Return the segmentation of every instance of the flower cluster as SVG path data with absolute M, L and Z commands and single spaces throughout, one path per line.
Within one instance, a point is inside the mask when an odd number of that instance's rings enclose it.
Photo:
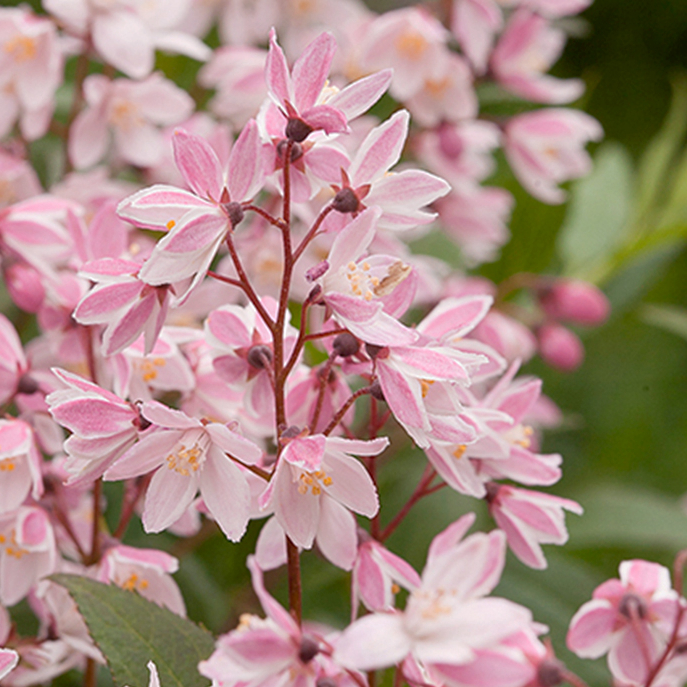
M 561 107 L 583 93 L 580 80 L 561 81 L 547 74 L 567 39 L 556 19 L 584 10 L 585 0 L 452 0 L 443 18 L 417 6 L 377 15 L 351 0 L 322 0 L 299 10 L 284 2 L 174 2 L 45 0 L 41 17 L 24 8 L 0 10 L 0 252 L 7 289 L 16 307 L 36 317 L 38 334 L 24 348 L 11 322 L 0 315 L 0 393 L 6 414 L 0 422 L 0 642 L 0 680 L 21 687 L 105 660 L 70 598 L 49 576 L 62 571 L 117 585 L 184 616 L 185 604 L 172 576 L 179 563 L 171 554 L 124 544 L 130 520 L 140 516 L 145 532 L 190 537 L 211 520 L 229 541 L 239 541 L 254 521 L 265 520 L 248 567 L 266 618 L 246 614 L 198 669 L 218 685 L 364 685 L 367 673 L 393 666 L 412 685 L 552 687 L 568 674 L 539 637 L 545 632 L 526 608 L 490 594 L 499 582 L 507 547 L 530 568 L 547 567 L 542 545 L 567 541 L 564 511 L 583 512 L 576 502 L 541 491 L 560 480 L 562 456 L 541 452 L 541 430 L 560 422 L 560 411 L 541 392 L 541 380 L 517 372 L 536 353 L 553 366 L 570 371 L 582 362 L 583 347 L 568 325 L 599 326 L 609 314 L 605 296 L 591 283 L 523 273 L 497 285 L 468 271 L 499 256 L 514 200 L 503 188 L 486 186 L 499 147 L 521 186 L 544 203 L 563 202 L 562 183 L 588 173 L 592 164 L 584 145 L 601 137 L 600 124 L 579 110 Z M 677 598 L 639 589 L 575 616 L 569 643 L 580 655 L 598 656 L 611 644 L 612 670 L 624 683 L 641 684 L 666 644 Z M 497 528 L 466 536 L 475 516 L 466 515 L 433 538 L 422 575 L 385 545 L 417 501 L 444 487 L 486 503 Z M 299 556 L 316 547 L 333 566 L 352 573 L 352 623 L 340 632 L 302 621 Z M 379 475 L 411 441 L 424 472 L 405 507 L 381 525 Z M 172 80 L 153 70 L 157 49 L 202 61 L 198 86 L 215 91 L 205 112 Z M 65 168 L 43 188 L 29 162 L 27 143 L 45 136 L 61 141 Z M 548 107 L 501 119 L 481 113 L 477 82 Z M 410 251 L 408 243 L 430 231 L 438 231 L 461 252 L 460 266 Z M 5 609 L 27 598 L 41 623 L 36 637 L 19 637 Z M 290 583 L 289 612 L 267 592 L 262 572 L 286 565 Z M 123 482 L 116 527 L 105 529 L 103 482 Z M 67 62 L 75 62 L 72 103 L 65 108 L 57 94 Z M 217 18 L 224 45 L 213 52 L 200 39 Z M 652 660 L 641 664 L 627 658 L 633 637 Z M 409 593 L 402 611 L 395 602 L 401 586 Z M 590 614 L 603 615 L 604 634 Z

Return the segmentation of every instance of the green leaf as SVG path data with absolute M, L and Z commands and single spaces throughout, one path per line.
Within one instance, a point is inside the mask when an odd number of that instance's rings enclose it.
M 583 548 L 618 547 L 635 549 L 676 551 L 685 547 L 687 540 L 687 516 L 678 499 L 662 493 L 641 488 L 611 484 L 595 486 L 575 498 L 585 509 L 584 517 L 567 519 L 570 539 L 567 545 L 568 549 Z
M 647 323 L 659 327 L 684 338 L 687 339 L 687 309 L 675 306 L 663 305 L 645 305 L 640 312 L 640 317 Z
M 596 156 L 594 170 L 590 175 L 574 184 L 569 208 L 558 238 L 558 251 L 563 261 L 566 274 L 580 277 L 588 276 L 595 267 L 613 254 L 623 241 L 631 201 L 633 181 L 632 163 L 628 152 L 620 144 L 607 143 L 600 147 Z
M 200 661 L 208 658 L 214 649 L 214 638 L 210 633 L 191 622 L 133 593 L 112 585 L 106 585 L 81 576 L 58 574 L 50 579 L 68 590 L 85 620 L 92 638 L 105 657 L 115 682 L 118 686 L 147 687 L 149 678 L 146 666 L 151 659 L 157 666 L 162 687 L 207 687 L 209 681 L 198 673 L 197 666 Z
M 669 185 L 673 162 L 680 149 L 687 127 L 687 76 L 682 75 L 673 80 L 673 98 L 670 110 L 663 126 L 648 146 L 643 156 L 638 169 L 638 177 L 636 205 L 636 213 L 641 218 L 655 205 L 661 202 L 661 196 Z

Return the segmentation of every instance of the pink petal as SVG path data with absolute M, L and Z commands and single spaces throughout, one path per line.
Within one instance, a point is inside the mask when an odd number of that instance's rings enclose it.
M 572 618 L 566 640 L 568 648 L 582 658 L 594 659 L 600 657 L 609 650 L 613 639 L 617 613 L 607 600 L 596 599 L 584 604 Z
M 268 593 L 265 587 L 262 572 L 258 566 L 254 556 L 249 556 L 246 563 L 251 573 L 253 588 L 266 614 L 285 631 L 293 637 L 300 635 L 300 631 L 291 615 Z
M 206 140 L 199 136 L 189 133 L 182 129 L 176 129 L 173 138 L 174 158 L 177 166 L 188 186 L 202 198 L 210 199 L 219 203 L 223 185 L 221 165 L 215 152 Z
M 336 41 L 331 33 L 324 32 L 307 45 L 294 65 L 292 72 L 292 77 L 294 93 L 294 105 L 298 111 L 302 113 L 313 106 L 325 85 L 336 48 Z
M 201 495 L 210 513 L 215 519 L 227 538 L 233 541 L 239 541 L 244 534 L 249 517 L 249 504 L 250 494 L 246 478 L 242 470 L 216 448 L 210 448 L 206 460 L 203 465 L 200 480 L 200 487 Z
M 317 546 L 325 557 L 336 566 L 344 570 L 351 570 L 356 559 L 358 539 L 357 534 L 357 524 L 354 516 L 345 508 L 338 503 L 334 499 L 325 497 L 321 499 L 320 508 L 320 520 L 316 540 Z
M 165 459 L 174 449 L 180 437 L 180 433 L 173 431 L 161 431 L 151 433 L 144 437 L 121 456 L 119 460 L 105 472 L 104 479 L 110 481 L 129 479 L 149 472 L 164 463 Z
M 91 31 L 94 44 L 97 50 L 107 62 L 134 79 L 144 78 L 152 71 L 154 64 L 154 52 L 151 35 L 145 24 L 133 13 L 124 8 L 122 11 L 112 11 L 95 14 Z
M 306 122 L 315 130 L 323 130 L 327 133 L 331 134 L 336 133 L 343 133 L 349 131 L 345 116 L 339 111 L 328 105 L 318 105 L 302 112 L 302 119 Z
M 145 285 L 137 280 L 126 281 L 97 287 L 84 296 L 74 311 L 74 317 L 82 324 L 105 323 L 111 313 L 128 305 L 139 296 Z
M 189 191 L 162 184 L 158 184 L 141 190 L 125 199 L 120 203 L 117 209 L 119 216 L 141 226 L 160 230 L 173 228 L 188 210 L 203 208 L 209 211 L 213 206 Z
M 1 648 L 0 651 L 0 680 L 7 676 L 14 668 L 18 664 L 19 656 L 14 650 Z
M 331 484 L 325 487 L 325 492 L 348 508 L 367 517 L 373 517 L 379 509 L 379 504 L 376 489 L 367 471 L 360 462 L 353 458 L 344 454 L 337 455 L 329 453 L 324 464 L 324 471 L 332 480 Z
M 412 649 L 412 643 L 404 628 L 402 613 L 376 613 L 361 618 L 348 627 L 337 641 L 333 661 L 346 667 L 366 671 L 389 667 L 402 661 Z
M 382 177 L 385 172 L 399 160 L 407 136 L 409 121 L 409 115 L 407 111 L 403 110 L 394 115 L 388 120 L 371 131 L 362 143 L 350 168 L 349 174 L 354 186 L 367 183 Z
M 393 75 L 393 69 L 384 69 L 369 76 L 358 80 L 347 86 L 337 93 L 327 101 L 328 104 L 342 112 L 348 121 L 352 120 L 367 111 L 381 96 L 388 88 Z
M 147 491 L 142 519 L 145 531 L 149 533 L 161 532 L 178 520 L 190 505 L 198 489 L 198 478 L 194 475 L 183 475 L 163 465 L 154 474 Z
M 264 166 L 257 124 L 252 118 L 243 129 L 232 149 L 228 163 L 228 169 L 227 186 L 231 200 L 238 202 L 248 200 L 259 191 L 264 175 Z
M 273 28 L 270 34 L 270 44 L 265 67 L 265 78 L 267 85 L 269 95 L 274 99 L 277 104 L 284 108 L 284 103 L 293 99 L 290 93 L 291 78 L 285 56 L 281 48 L 277 43 L 276 34 Z

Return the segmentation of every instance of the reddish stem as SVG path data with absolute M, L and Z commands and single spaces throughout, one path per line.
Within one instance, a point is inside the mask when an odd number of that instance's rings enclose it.
M 320 371 L 319 386 L 318 395 L 315 408 L 312 419 L 310 423 L 310 431 L 314 433 L 318 423 L 322 408 L 326 389 L 330 373 L 336 357 L 330 357 Z
M 275 328 L 275 324 L 265 309 L 260 299 L 254 290 L 244 269 L 242 263 L 234 245 L 231 231 L 227 236 L 226 240 L 227 246 L 239 279 L 239 283 L 250 301 L 254 306 L 269 329 L 274 332 Z M 220 278 L 218 274 L 215 278 Z
M 343 333 L 347 333 L 347 329 L 341 328 L 337 329 L 315 333 L 304 336 L 304 341 L 309 341 L 316 340 L 329 337 L 330 336 L 336 336 Z
M 291 612 L 299 626 L 302 624 L 302 593 L 300 563 L 300 553 L 297 547 L 287 535 L 287 560 L 288 570 L 289 602 Z
M 385 542 L 407 515 L 415 504 L 422 498 L 427 495 L 427 490 L 436 475 L 436 471 L 429 465 L 427 465 L 422 477 L 415 490 L 406 503 L 382 532 L 378 541 Z
M 259 207 L 251 204 L 241 206 L 244 211 L 250 211 L 254 212 L 262 217 L 267 221 L 274 226 L 281 228 L 282 224 L 280 220 L 272 215 L 270 213 Z
M 370 394 L 370 387 L 363 387 L 352 394 L 342 406 L 322 433 L 327 436 L 332 432 L 343 418 L 348 410 L 357 399 L 366 394 Z
M 334 208 L 331 204 L 323 208 L 310 229 L 298 246 L 293 254 L 293 262 L 295 263 L 299 258 L 307 247 L 307 246 L 315 237 L 319 228 L 326 217 Z

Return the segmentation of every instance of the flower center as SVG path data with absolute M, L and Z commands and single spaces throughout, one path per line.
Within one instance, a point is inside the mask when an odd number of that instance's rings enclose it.
M 324 472 L 319 470 L 314 472 L 301 472 L 299 478 L 298 492 L 304 495 L 310 491 L 311 491 L 313 495 L 318 496 L 322 493 L 322 487 L 331 485 L 334 480 Z
M 142 591 L 148 588 L 149 582 L 144 578 L 139 577 L 139 575 L 135 573 L 131 573 L 131 575 L 124 581 L 118 584 L 121 588 L 127 591 Z
M 419 60 L 429 45 L 427 41 L 419 32 L 409 29 L 402 33 L 396 38 L 395 45 L 397 50 L 404 56 L 413 61 Z
M 15 462 L 17 458 L 15 457 L 11 457 L 0 460 L 0 472 L 11 472 L 15 470 L 16 464 Z
M 205 433 L 201 432 L 190 448 L 181 443 L 176 446 L 176 450 L 169 454 L 166 459 L 168 469 L 175 471 L 181 475 L 188 476 L 198 471 L 204 460 L 209 441 Z
M 24 35 L 20 35 L 14 37 L 5 43 L 4 47 L 4 51 L 10 54 L 16 62 L 22 62 L 34 59 L 37 53 L 36 41 L 32 38 Z
M 138 107 L 133 103 L 129 101 L 118 99 L 112 105 L 109 115 L 109 122 L 114 126 L 124 130 L 130 130 L 143 124 L 143 120 L 138 111 Z
M 0 534 L 0 546 L 4 546 L 4 553 L 9 556 L 16 558 L 18 560 L 30 552 L 17 544 L 16 539 L 16 532 L 13 528 L 8 538 L 5 534 Z
M 151 359 L 146 358 L 139 362 L 137 366 L 139 368 L 143 381 L 150 382 L 156 379 L 158 375 L 158 369 L 156 368 L 164 367 L 166 363 L 165 359 L 161 357 Z

